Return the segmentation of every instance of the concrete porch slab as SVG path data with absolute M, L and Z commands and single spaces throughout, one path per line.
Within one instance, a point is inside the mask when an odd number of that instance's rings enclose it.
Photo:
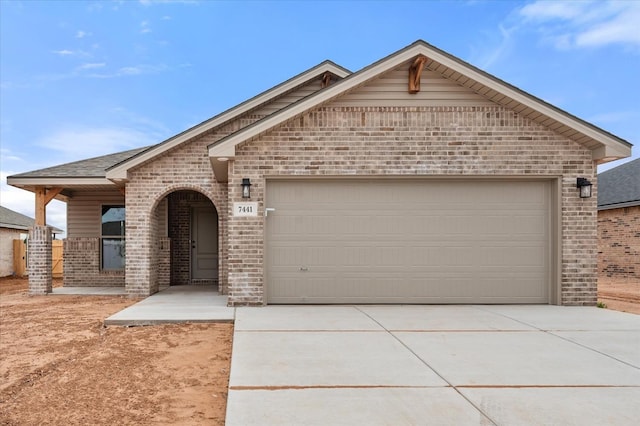
M 52 289 L 52 295 L 94 295 L 103 296 L 101 295 L 110 296 L 125 296 L 127 295 L 126 291 L 124 287 L 90 287 L 86 286 L 84 287 L 56 287 Z
M 227 307 L 227 296 L 219 294 L 216 287 L 185 285 L 183 286 L 173 286 L 154 294 L 106 319 L 104 325 L 137 326 L 172 323 L 195 322 L 233 322 L 235 315 L 235 308 Z

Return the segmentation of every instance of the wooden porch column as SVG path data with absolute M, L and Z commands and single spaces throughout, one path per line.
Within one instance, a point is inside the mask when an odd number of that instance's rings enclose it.
M 59 187 L 47 189 L 48 188 L 41 186 L 37 186 L 35 193 L 36 197 L 35 214 L 35 224 L 38 226 L 46 226 L 46 207 L 50 201 L 62 191 L 62 188 Z
M 51 227 L 46 225 L 46 205 L 57 195 L 61 192 L 62 188 L 56 188 L 48 189 L 44 187 L 35 187 L 36 202 L 35 209 L 36 215 L 34 227 L 30 229 L 27 251 L 28 250 L 29 294 L 44 294 L 51 293 L 52 289 L 52 236 Z

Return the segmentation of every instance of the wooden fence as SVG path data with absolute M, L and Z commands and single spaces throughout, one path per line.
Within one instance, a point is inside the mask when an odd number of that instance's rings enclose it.
M 13 241 L 13 262 L 15 275 L 20 276 L 24 276 L 28 275 L 28 269 L 27 264 L 28 260 L 27 253 L 27 246 L 25 241 L 17 239 Z M 53 277 L 58 278 L 63 276 L 63 240 L 52 240 L 52 271 Z

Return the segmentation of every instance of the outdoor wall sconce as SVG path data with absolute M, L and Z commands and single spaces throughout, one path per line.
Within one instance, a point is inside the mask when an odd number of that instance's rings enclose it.
M 250 198 L 250 189 L 251 185 L 250 180 L 249 178 L 244 178 L 243 177 L 241 187 L 242 185 L 242 198 L 246 199 Z
M 579 190 L 580 198 L 590 198 L 592 195 L 592 183 L 588 180 L 585 178 L 578 177 L 577 180 L 577 185 L 576 185 Z

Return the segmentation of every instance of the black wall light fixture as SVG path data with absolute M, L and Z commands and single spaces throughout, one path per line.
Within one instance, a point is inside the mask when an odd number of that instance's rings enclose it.
M 250 189 L 251 185 L 250 180 L 249 178 L 243 178 L 241 183 L 242 189 L 242 198 L 246 199 L 250 198 Z
M 590 198 L 592 195 L 592 184 L 588 179 L 579 177 L 577 179 L 577 185 L 576 185 L 579 190 L 580 198 Z

